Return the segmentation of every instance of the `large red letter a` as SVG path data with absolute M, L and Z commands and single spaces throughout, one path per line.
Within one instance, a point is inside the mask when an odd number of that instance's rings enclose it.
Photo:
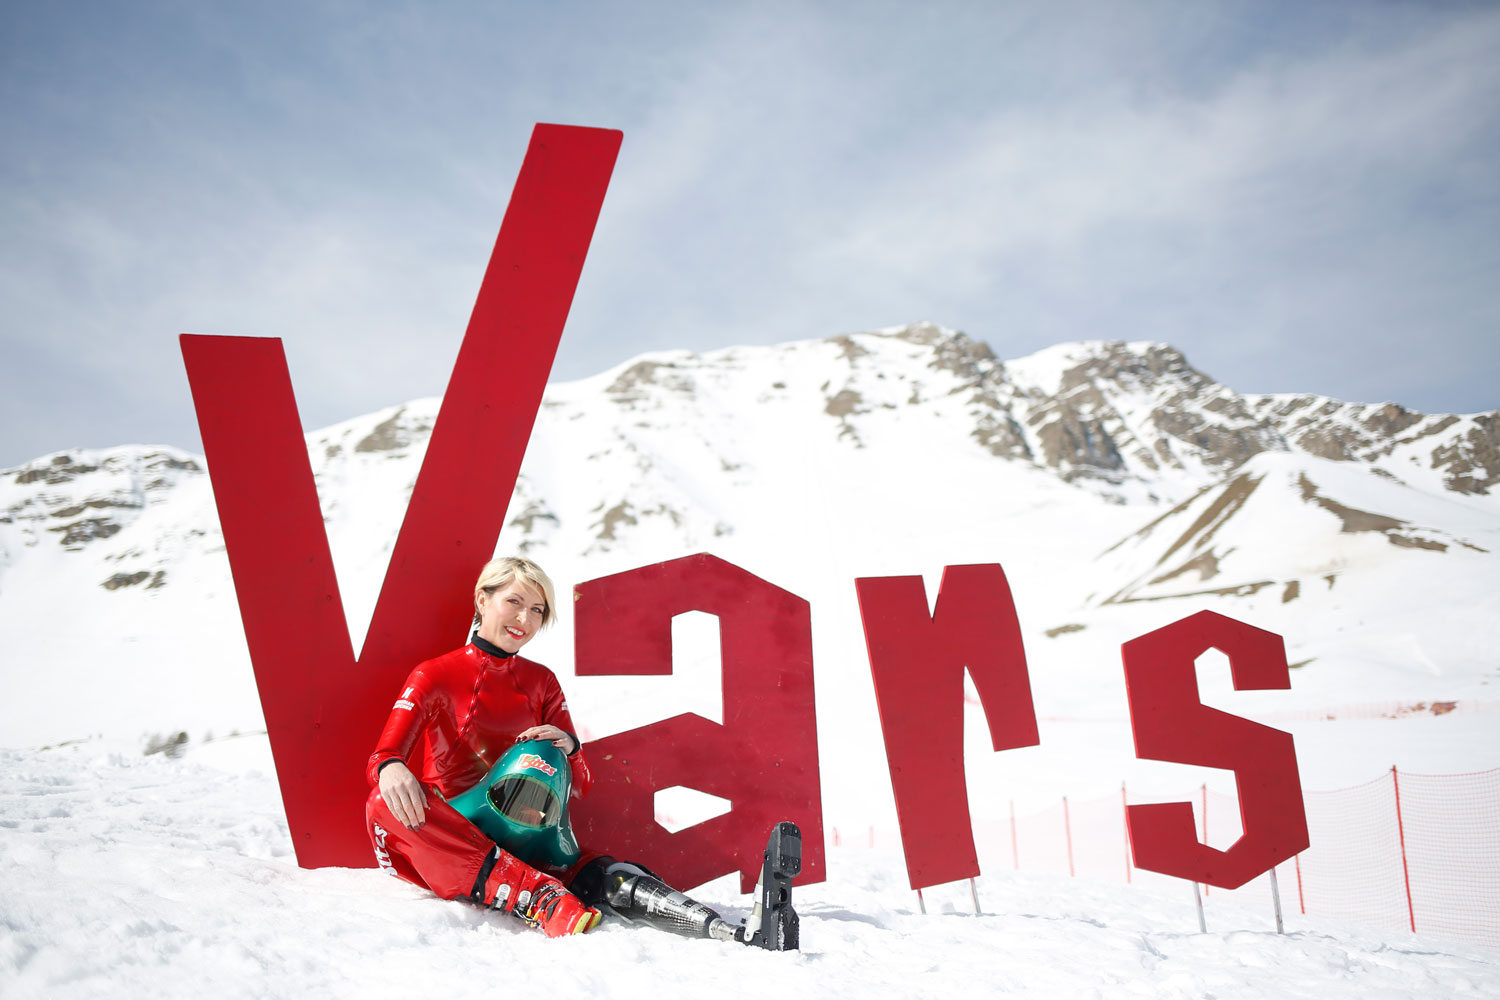
M 588 752 L 597 779 L 591 795 L 579 803 L 574 816 L 580 839 L 649 864 L 671 884 L 691 887 L 738 869 L 743 892 L 751 891 L 760 872 L 767 833 L 776 822 L 789 819 L 800 825 L 803 841 L 802 884 L 822 881 L 824 858 L 809 605 L 806 601 L 715 556 L 699 554 L 582 583 L 576 589 L 576 671 L 580 676 L 672 673 L 672 617 L 690 611 L 705 611 L 720 618 L 724 726 L 690 713 L 590 742 Z M 653 821 L 655 792 L 680 785 L 729 799 L 733 810 L 672 835 Z

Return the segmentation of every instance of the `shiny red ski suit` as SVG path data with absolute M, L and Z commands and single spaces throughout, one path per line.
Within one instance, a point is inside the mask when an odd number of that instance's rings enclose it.
M 491 874 L 493 843 L 445 801 L 479 782 L 522 730 L 545 723 L 576 733 L 560 686 L 550 669 L 519 656 L 496 657 L 471 644 L 417 666 L 408 677 L 394 705 L 366 770 L 372 790 L 367 801 L 367 826 L 379 865 L 447 899 L 466 897 L 489 906 L 499 885 L 498 872 Z M 381 795 L 377 779 L 381 763 L 401 759 L 427 791 L 426 822 L 419 830 L 409 830 L 394 817 Z M 585 794 L 593 780 L 581 749 L 570 756 L 573 796 Z M 579 865 L 566 872 L 550 871 L 565 883 L 582 863 L 599 854 L 585 849 Z

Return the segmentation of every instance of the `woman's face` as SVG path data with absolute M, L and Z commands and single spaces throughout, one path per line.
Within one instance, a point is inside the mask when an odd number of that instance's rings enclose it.
M 478 635 L 509 653 L 515 653 L 530 640 L 542 625 L 546 609 L 545 598 L 541 591 L 517 578 L 496 588 L 493 593 L 478 592 L 477 608 L 481 618 Z

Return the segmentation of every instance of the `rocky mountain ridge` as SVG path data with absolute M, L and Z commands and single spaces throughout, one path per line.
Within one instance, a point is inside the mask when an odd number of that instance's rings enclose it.
M 1319 396 L 1239 394 L 1193 368 L 1178 350 L 1156 343 L 1085 342 L 1058 345 L 1025 358 L 1003 362 L 982 342 L 928 323 L 904 327 L 763 348 L 733 348 L 706 354 L 667 352 L 641 357 L 593 378 L 549 386 L 523 476 L 511 501 L 509 524 L 521 549 L 547 544 L 567 524 L 580 554 L 606 550 L 644 523 L 660 523 L 699 547 L 732 533 L 747 512 L 704 508 L 709 495 L 754 490 L 757 475 L 788 458 L 788 448 L 837 447 L 879 465 L 881 444 L 896 421 L 920 422 L 932 456 L 962 452 L 1031 467 L 1116 504 L 1180 505 L 1259 454 L 1286 453 L 1355 464 L 1412 487 L 1487 500 L 1500 475 L 1500 413 L 1425 415 L 1391 404 L 1345 403 Z M 151 506 L 168 502 L 184 483 L 203 476 L 203 460 L 178 449 L 129 446 L 100 452 L 64 452 L 0 473 L 0 572 L 29 548 L 50 542 L 71 553 L 112 539 Z M 388 521 L 398 521 L 436 415 L 437 400 L 418 400 L 308 434 L 310 455 L 332 533 L 355 500 L 338 487 L 359 480 L 358 504 L 380 508 Z M 165 580 L 137 544 L 109 554 L 123 568 L 102 586 L 161 586 Z M 601 496 L 563 496 L 545 487 L 559 460 L 597 467 Z M 211 520 L 187 532 L 217 534 Z

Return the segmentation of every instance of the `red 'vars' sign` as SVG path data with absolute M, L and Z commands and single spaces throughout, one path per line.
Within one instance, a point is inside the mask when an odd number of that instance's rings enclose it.
M 394 691 L 415 664 L 448 651 L 470 614 L 473 576 L 494 551 L 510 497 L 620 144 L 616 131 L 538 124 L 518 177 L 359 657 L 352 650 L 285 359 L 278 339 L 182 336 L 183 350 L 246 634 L 299 865 L 373 865 L 364 827 L 364 767 Z M 578 675 L 671 673 L 671 617 L 695 609 L 720 617 L 725 725 L 686 714 L 591 744 L 597 785 L 576 816 L 586 839 L 647 862 L 685 888 L 736 870 L 747 892 L 755 879 L 766 830 L 779 819 L 796 819 L 805 833 L 802 883 L 822 879 L 824 857 L 808 602 L 711 555 L 698 555 L 580 584 L 576 590 Z M 967 668 L 980 697 L 995 750 L 1035 745 L 1038 735 L 1020 630 L 1004 571 L 991 564 L 948 567 L 931 617 L 920 577 L 864 578 L 856 583 L 911 883 L 916 888 L 978 874 L 962 760 L 963 674 Z M 1308 846 L 1292 738 L 1198 703 L 1193 660 L 1211 645 L 1229 653 L 1237 688 L 1289 686 L 1281 638 L 1206 611 L 1124 645 L 1136 750 L 1141 757 L 1235 769 L 1246 836 L 1224 853 L 1197 843 L 1186 803 L 1130 807 L 1130 828 L 1137 866 L 1231 888 Z M 654 794 L 679 784 L 730 799 L 732 811 L 671 836 L 653 822 Z M 613 613 L 616 606 L 654 608 L 650 615 Z

